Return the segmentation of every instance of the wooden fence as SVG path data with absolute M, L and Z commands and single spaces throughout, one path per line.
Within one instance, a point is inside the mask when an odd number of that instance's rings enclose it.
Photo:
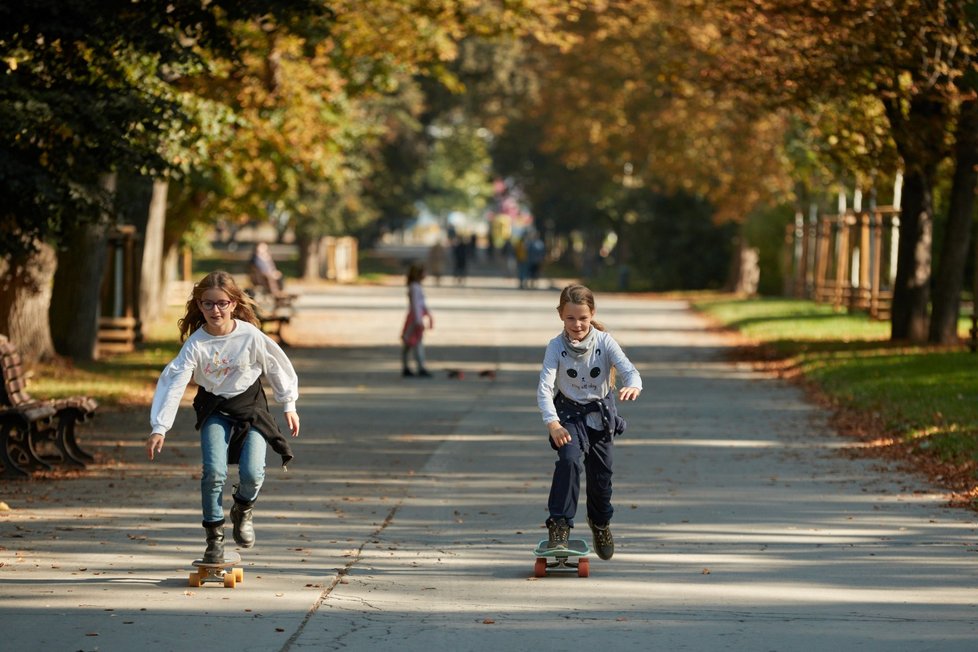
M 869 211 L 849 211 L 839 215 L 826 215 L 809 218 L 799 214 L 794 224 L 786 227 L 784 262 L 786 273 L 786 295 L 832 304 L 837 309 L 866 311 L 873 318 L 884 320 L 889 318 L 896 267 L 896 256 L 899 234 L 899 211 L 891 207 L 881 206 Z

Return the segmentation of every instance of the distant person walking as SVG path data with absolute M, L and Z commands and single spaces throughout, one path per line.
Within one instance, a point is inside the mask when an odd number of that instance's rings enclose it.
M 151 461 L 163 450 L 166 434 L 171 429 L 187 385 L 192 380 L 199 386 L 193 403 L 200 435 L 202 466 L 200 485 L 206 544 L 203 561 L 211 563 L 224 561 L 224 517 L 222 502 L 229 464 L 238 464 L 239 484 L 233 488 L 231 514 L 234 541 L 245 549 L 254 545 L 253 508 L 264 480 L 266 444 L 281 455 L 283 467 L 293 458 L 289 444 L 270 413 L 261 378 L 266 377 L 277 402 L 283 405 L 287 425 L 292 437 L 298 437 L 300 424 L 297 412 L 298 380 L 293 366 L 278 344 L 261 331 L 252 300 L 238 287 L 230 274 L 219 270 L 209 274 L 195 285 L 184 316 L 178 323 L 183 344 L 177 356 L 164 369 L 158 381 L 150 413 L 151 433 L 145 445 Z
M 444 271 L 445 248 L 440 237 L 429 249 L 427 257 L 427 268 L 429 275 L 433 277 L 437 286 L 440 286 L 442 276 Z
M 423 342 L 423 337 L 427 321 L 427 328 L 433 328 L 433 317 L 427 306 L 422 285 L 425 275 L 425 268 L 419 264 L 412 264 L 407 274 L 407 282 L 409 306 L 402 332 L 402 376 L 407 377 L 415 376 L 428 377 L 432 375 L 426 370 Z M 408 360 L 412 355 L 416 363 L 417 373 L 412 372 L 409 367 Z
M 516 242 L 514 246 L 514 255 L 518 280 L 518 287 L 523 290 L 528 286 L 529 274 L 529 267 L 528 256 L 529 252 L 528 243 L 528 235 L 524 234 Z
M 458 236 L 453 243 L 454 272 L 456 284 L 463 285 L 466 279 L 468 271 L 469 248 L 465 240 L 462 236 Z
M 544 241 L 537 233 L 531 235 L 526 254 L 527 262 L 527 285 L 534 288 L 540 276 L 542 266 L 546 256 L 546 247 Z
M 577 510 L 582 472 L 586 475 L 586 510 L 595 550 L 601 559 L 610 559 L 614 553 L 614 542 L 609 525 L 614 511 L 611 501 L 612 487 L 614 437 L 625 431 L 625 421 L 618 415 L 615 397 L 616 372 L 621 374 L 623 387 L 617 392 L 617 398 L 624 401 L 637 399 L 642 388 L 640 375 L 617 343 L 594 318 L 596 310 L 592 291 L 581 285 L 568 285 L 561 293 L 557 310 L 564 329 L 547 344 L 537 392 L 538 405 L 548 429 L 551 446 L 558 454 L 548 501 L 549 517 L 546 522 L 549 535 L 547 546 L 551 548 L 566 547 Z

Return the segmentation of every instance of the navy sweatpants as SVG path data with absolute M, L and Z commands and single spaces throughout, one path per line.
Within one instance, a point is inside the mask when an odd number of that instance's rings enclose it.
M 608 433 L 587 427 L 583 438 L 579 428 L 568 428 L 572 441 L 559 448 L 548 503 L 551 518 L 566 518 L 569 524 L 573 525 L 578 506 L 582 471 L 586 477 L 586 506 L 588 518 L 596 525 L 604 525 L 610 522 L 614 511 L 611 502 L 612 491 L 613 437 Z

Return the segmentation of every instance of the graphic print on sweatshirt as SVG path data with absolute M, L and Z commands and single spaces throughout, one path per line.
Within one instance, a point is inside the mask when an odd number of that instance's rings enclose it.
M 206 377 L 211 378 L 218 383 L 227 378 L 237 366 L 234 359 L 228 356 L 223 351 L 215 351 L 203 367 L 202 371 Z
M 599 393 L 603 383 L 601 379 L 603 372 L 602 367 L 595 364 L 602 355 L 602 350 L 598 348 L 589 364 L 581 363 L 576 364 L 572 362 L 566 351 L 561 351 L 562 363 L 566 374 L 570 381 L 571 386 L 583 393 Z

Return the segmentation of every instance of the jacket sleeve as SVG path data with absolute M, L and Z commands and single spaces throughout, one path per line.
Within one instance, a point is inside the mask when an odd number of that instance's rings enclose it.
M 551 341 L 547 347 L 539 378 L 537 396 L 538 404 L 544 423 L 560 421 L 554 404 L 554 399 L 556 390 L 555 385 L 559 362 L 559 354 L 555 342 Z
M 612 365 L 616 368 L 617 372 L 621 375 L 621 379 L 618 384 L 623 387 L 634 387 L 642 390 L 642 381 L 639 373 L 635 367 L 627 357 L 619 345 L 613 338 L 609 336 L 605 344 L 606 350 Z

